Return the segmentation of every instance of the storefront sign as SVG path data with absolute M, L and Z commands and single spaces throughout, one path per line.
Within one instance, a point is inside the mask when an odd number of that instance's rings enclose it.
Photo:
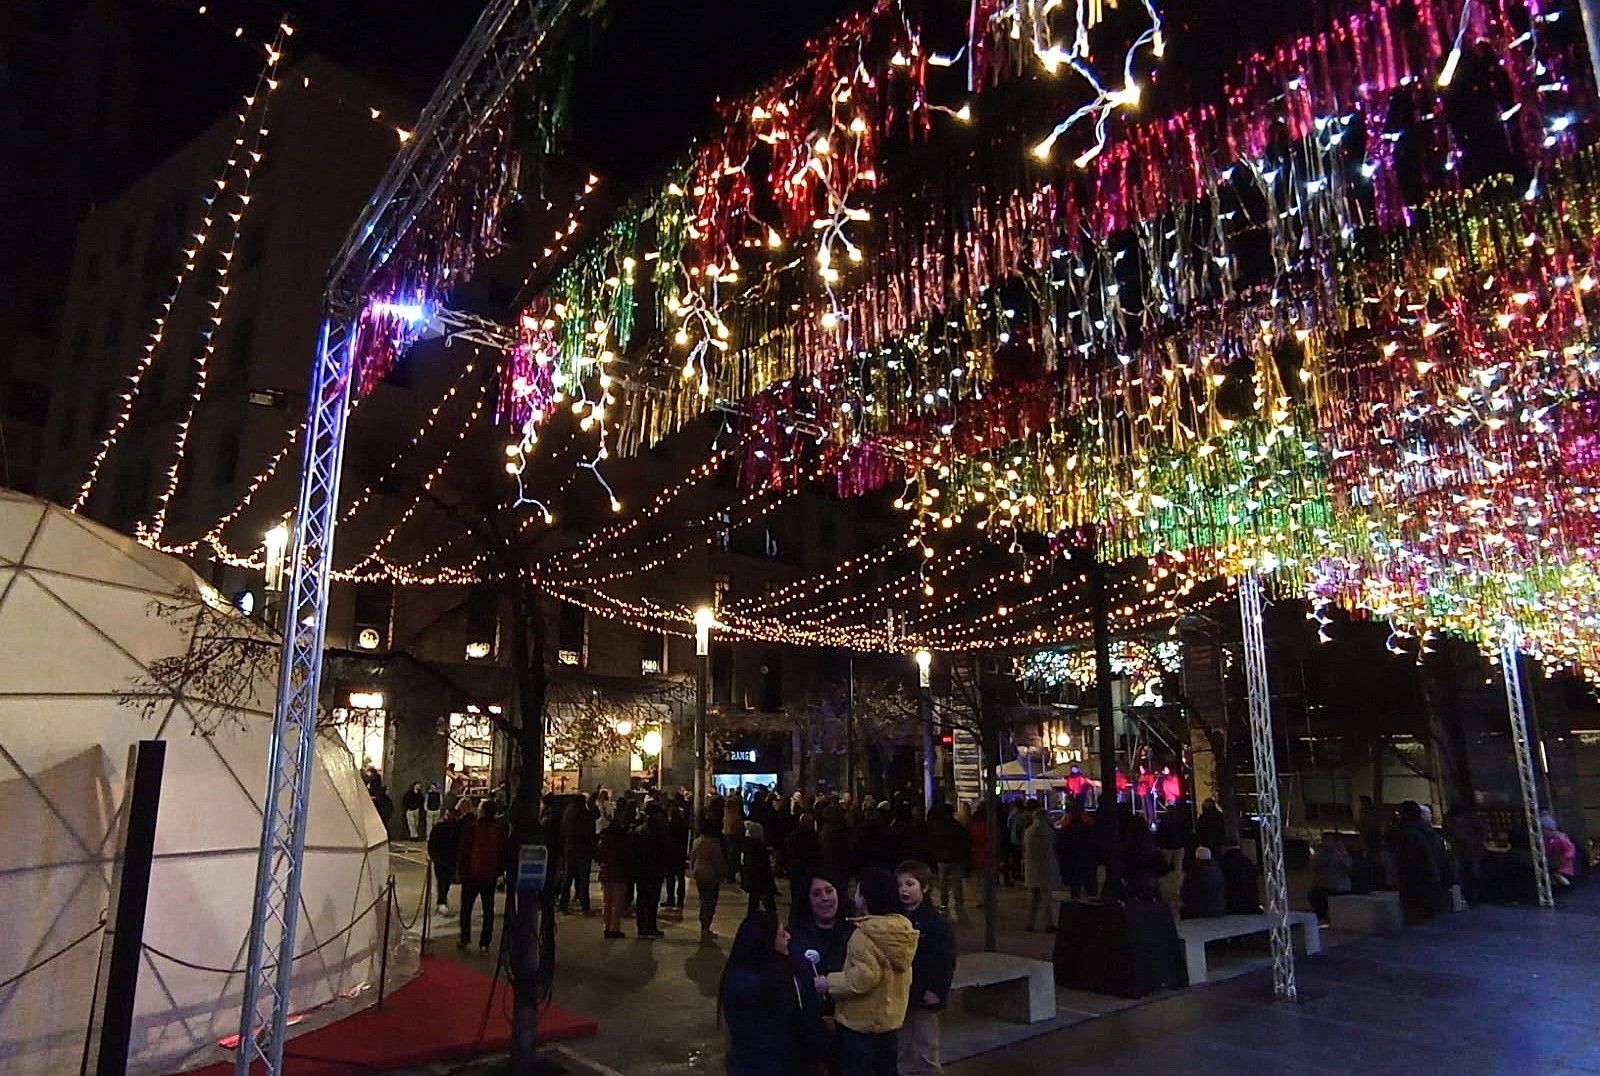
M 548 848 L 541 844 L 530 844 L 519 847 L 516 877 L 516 888 L 519 893 L 541 893 L 545 887 L 548 867 Z
M 965 728 L 957 727 L 952 732 L 952 757 L 956 795 L 959 802 L 975 804 L 982 798 L 983 787 L 982 770 L 982 753 L 976 736 Z

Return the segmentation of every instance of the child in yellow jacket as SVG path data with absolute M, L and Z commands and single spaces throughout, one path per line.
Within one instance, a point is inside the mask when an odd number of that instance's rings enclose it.
M 841 1076 L 895 1076 L 897 1069 L 897 1033 L 905 1018 L 911 985 L 911 971 L 919 934 L 900 912 L 894 875 L 880 868 L 864 869 L 856 890 L 856 903 L 866 913 L 851 920 L 856 928 L 848 944 L 842 970 L 815 978 L 815 989 L 835 999 L 835 1017 L 840 1026 L 839 1053 Z

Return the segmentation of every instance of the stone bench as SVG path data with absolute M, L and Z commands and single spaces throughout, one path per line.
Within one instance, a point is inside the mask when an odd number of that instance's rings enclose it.
M 1184 944 L 1189 983 L 1197 985 L 1208 981 L 1205 947 L 1210 942 L 1268 932 L 1270 928 L 1266 914 L 1253 914 L 1182 920 L 1178 925 L 1178 933 Z M 1319 926 L 1315 915 L 1308 912 L 1289 911 L 1288 918 L 1292 936 L 1293 928 L 1300 927 L 1303 953 L 1313 954 L 1321 951 Z
M 1382 891 L 1362 894 L 1331 894 L 1328 901 L 1330 926 L 1335 929 L 1363 933 L 1379 933 L 1402 929 L 1404 922 L 1398 891 Z
M 952 993 L 963 990 L 966 1009 L 1018 1023 L 1034 1023 L 1052 1019 L 1057 1015 L 1053 965 L 1048 962 L 995 952 L 962 953 L 958 958 L 952 982 Z

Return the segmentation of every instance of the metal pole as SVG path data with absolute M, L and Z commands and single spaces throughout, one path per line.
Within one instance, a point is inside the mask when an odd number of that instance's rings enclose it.
M 379 983 L 377 987 L 376 1008 L 381 1008 L 385 998 L 391 924 L 392 917 L 396 902 L 394 876 L 391 874 L 386 885 L 385 911 L 381 942 Z
M 1238 583 L 1249 697 L 1249 721 L 1258 792 L 1258 811 L 1260 815 L 1261 854 L 1265 872 L 1275 995 L 1283 1000 L 1294 1000 L 1297 996 L 1294 956 L 1288 920 L 1288 905 L 1279 796 L 1263 625 L 1263 606 L 1260 577 L 1252 572 L 1244 574 Z
M 113 915 L 103 936 L 102 958 L 104 970 L 87 1054 L 96 1057 L 96 1076 L 121 1076 L 127 1071 L 155 838 L 166 745 L 164 741 L 143 740 L 130 749 L 127 773 L 129 793 L 123 824 L 123 840 L 112 892 Z
M 249 1076 L 253 1062 L 260 1060 L 272 1076 L 280 1075 L 290 997 L 310 792 L 315 766 L 315 727 L 323 657 L 329 580 L 352 377 L 349 325 L 325 320 L 309 394 L 304 456 L 289 571 L 290 579 L 283 623 L 283 649 L 268 756 L 268 767 L 236 1066 L 236 1076 Z
M 931 680 L 931 670 L 932 654 L 926 650 L 918 650 L 915 655 L 919 676 L 919 714 L 923 745 L 923 787 L 925 812 L 931 812 L 936 797 L 935 772 L 936 767 Z
M 856 799 L 856 780 L 857 776 L 856 759 L 856 726 L 854 660 L 852 651 L 848 658 L 846 735 L 846 763 L 845 790 L 850 796 L 853 803 Z
M 1109 608 L 1105 588 L 1105 567 L 1096 554 L 1091 554 L 1089 576 L 1093 639 L 1097 680 L 1098 734 L 1101 756 L 1101 784 L 1096 823 L 1106 869 L 1105 882 L 1100 892 L 1103 903 L 1116 903 L 1121 897 L 1120 819 L 1117 788 L 1116 730 L 1112 691 L 1112 673 L 1109 648 L 1110 642 Z
M 708 698 L 708 683 L 710 676 L 709 638 L 705 647 L 699 647 L 696 683 L 696 705 L 694 723 L 695 756 L 693 780 L 695 833 L 699 834 L 705 822 L 704 816 L 707 796 L 705 776 L 707 763 L 706 754 L 707 749 L 706 730 Z
M 1579 6 L 1585 31 L 1592 71 L 1596 86 L 1600 88 L 1600 0 L 1579 0 Z
M 1538 793 L 1534 775 L 1525 701 L 1521 680 L 1518 647 L 1518 629 L 1508 625 L 1502 645 L 1501 658 L 1511 731 L 1539 904 L 1543 907 L 1554 907 L 1554 902 L 1548 861 L 1544 854 L 1538 810 Z

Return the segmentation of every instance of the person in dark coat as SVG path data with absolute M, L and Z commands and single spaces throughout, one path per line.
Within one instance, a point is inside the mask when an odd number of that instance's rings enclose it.
M 1124 804 L 1121 824 L 1126 835 L 1122 846 L 1124 878 L 1129 897 L 1141 900 L 1160 900 L 1160 878 L 1170 871 L 1168 860 L 1157 845 L 1154 835 L 1142 819 L 1134 816 Z
M 405 796 L 400 797 L 400 808 L 405 814 L 405 834 L 415 841 L 420 841 L 425 836 L 422 818 L 422 804 L 426 804 L 427 798 L 422 792 L 422 781 L 411 781 L 411 788 L 405 789 Z
M 815 826 L 815 817 L 810 811 L 801 813 L 794 829 L 786 841 L 785 856 L 791 888 L 791 910 L 797 910 L 803 906 L 811 879 L 823 872 L 823 857 L 820 839 Z
M 621 929 L 622 918 L 633 882 L 632 841 L 629 831 L 630 815 L 625 811 L 620 810 L 597 838 L 596 853 L 603 898 L 603 936 L 608 939 L 619 939 L 626 936 Z
M 590 880 L 597 836 L 596 829 L 597 816 L 591 805 L 590 798 L 586 795 L 573 799 L 564 810 L 560 830 L 562 843 L 563 877 L 559 906 L 562 912 L 568 912 L 574 892 L 583 915 L 592 914 L 590 894 Z
M 1056 833 L 1056 848 L 1063 884 L 1072 898 L 1094 897 L 1098 889 L 1099 850 L 1093 817 L 1086 813 L 1081 802 L 1074 801 L 1068 814 Z
M 666 830 L 667 836 L 666 859 L 666 892 L 663 906 L 682 910 L 685 902 L 687 885 L 686 868 L 690 834 L 690 822 L 687 811 L 682 804 L 673 803 L 667 813 Z
M 812 976 L 825 975 L 842 970 L 853 926 L 843 913 L 839 886 L 831 879 L 817 874 L 805 880 L 805 896 L 792 910 L 790 928 L 790 954 L 796 961 L 803 961 L 813 969 Z M 807 1038 L 811 1045 L 811 1055 L 830 1071 L 836 1068 L 838 1055 L 837 1028 L 833 1023 L 834 1001 L 830 996 L 816 992 L 813 984 L 807 982 L 803 1008 L 806 1014 Z
M 1449 886 L 1453 883 L 1454 865 L 1441 837 L 1425 819 L 1420 804 L 1408 799 L 1399 806 L 1398 820 L 1388 836 L 1388 844 L 1393 858 L 1402 911 L 1408 924 L 1427 920 L 1450 908 Z
M 1225 881 L 1220 865 L 1214 860 L 1210 849 L 1202 845 L 1196 849 L 1195 858 L 1184 873 L 1180 893 L 1180 917 L 1186 919 L 1220 917 L 1228 914 Z
M 1204 800 L 1201 813 L 1194 827 L 1194 839 L 1197 845 L 1208 847 L 1215 856 L 1219 855 L 1227 839 L 1227 831 L 1226 819 L 1214 799 Z
M 374 807 L 380 817 L 386 833 L 390 832 L 391 821 L 395 811 L 395 805 L 385 785 L 379 780 L 372 788 L 370 793 Z
M 669 868 L 669 837 L 661 806 L 653 801 L 645 805 L 642 819 L 631 835 L 631 860 L 635 890 L 636 933 L 639 938 L 648 939 L 664 937 L 657 920 L 663 883 Z
M 444 813 L 442 819 L 433 826 L 428 835 L 427 845 L 428 853 L 434 872 L 437 890 L 437 911 L 441 914 L 448 913 L 448 894 L 456 875 L 459 857 L 462 822 L 455 807 L 450 807 Z
M 753 915 L 759 909 L 763 908 L 776 914 L 777 887 L 762 825 L 754 821 L 746 821 L 745 826 L 746 835 L 741 852 L 742 865 L 741 884 L 749 897 L 748 914 Z
M 929 822 L 929 844 L 937 874 L 939 905 L 958 922 L 964 915 L 965 879 L 972 862 L 970 839 L 966 830 L 956 819 L 954 810 L 950 804 L 941 802 L 934 805 Z
M 822 874 L 843 881 L 851 876 L 852 863 L 850 838 L 843 809 L 837 805 L 831 805 L 823 811 L 820 818 L 818 835 L 822 853 Z
M 896 871 L 897 886 L 902 912 L 919 934 L 912 966 L 912 980 L 906 1017 L 897 1037 L 900 1076 L 937 1076 L 941 1071 L 939 1014 L 948 1004 L 957 958 L 957 939 L 950 921 L 935 907 L 932 898 L 933 873 L 926 863 L 910 860 L 900 864 Z
M 731 1076 L 802 1076 L 811 1053 L 805 1035 L 803 1005 L 808 985 L 802 981 L 810 968 L 790 958 L 791 938 L 777 916 L 770 912 L 756 912 L 747 917 L 736 932 L 718 989 L 718 1019 L 728 1027 L 727 1073 Z
M 896 862 L 887 827 L 879 810 L 874 808 L 862 812 L 862 819 L 852 835 L 854 846 L 854 873 L 857 877 L 864 869 L 875 868 L 891 872 Z
M 1225 844 L 1223 850 L 1220 863 L 1224 881 L 1227 914 L 1255 914 L 1261 912 L 1257 868 L 1237 844 Z

